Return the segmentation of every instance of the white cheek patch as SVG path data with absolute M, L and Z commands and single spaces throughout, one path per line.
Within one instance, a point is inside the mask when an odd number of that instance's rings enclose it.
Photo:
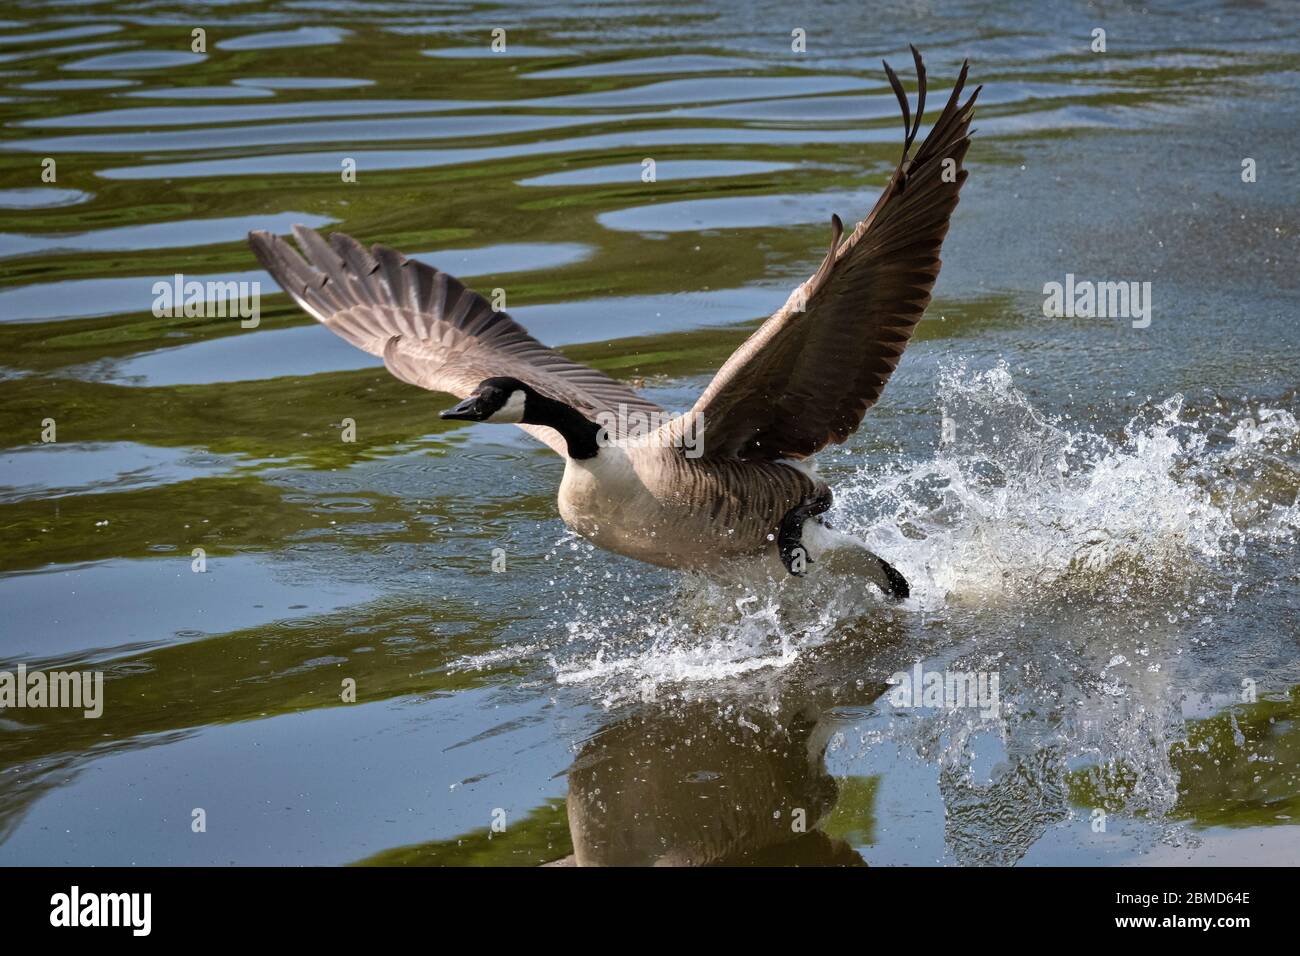
M 515 390 L 510 395 L 507 401 L 495 412 L 484 421 L 495 423 L 518 423 L 522 422 L 525 409 L 526 395 L 522 390 Z

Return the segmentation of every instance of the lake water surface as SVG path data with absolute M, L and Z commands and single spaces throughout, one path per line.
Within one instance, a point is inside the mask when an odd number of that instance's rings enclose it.
M 6 3 L 0 17 L 0 667 L 104 672 L 104 715 L 15 707 L 0 712 L 0 864 L 538 864 L 567 859 L 618 863 L 1121 864 L 1300 861 L 1300 241 L 1300 20 L 1290 2 L 1020 3 L 863 2 L 321 3 Z M 407 387 L 299 311 L 258 268 L 243 235 L 300 222 L 413 253 L 506 302 L 533 334 L 683 410 L 724 359 L 821 261 L 832 215 L 863 217 L 898 160 L 901 130 L 882 55 L 912 84 L 909 41 L 925 54 L 936 111 L 965 56 L 984 94 L 934 302 L 883 399 L 851 441 L 820 456 L 838 497 L 832 519 L 894 562 L 912 582 L 912 599 L 891 607 L 857 584 L 733 592 L 596 551 L 564 530 L 553 505 L 562 463 L 515 429 L 439 421 L 446 398 Z M 1043 316 L 1044 284 L 1076 280 L 1150 283 L 1150 320 Z M 261 319 L 153 314 L 154 282 L 262 281 Z M 908 706 L 889 683 L 916 669 L 997 678 L 996 708 Z

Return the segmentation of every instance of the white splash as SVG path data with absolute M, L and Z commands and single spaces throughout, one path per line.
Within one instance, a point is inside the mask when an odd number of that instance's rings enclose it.
M 1045 418 L 1014 385 L 1006 364 L 975 375 L 959 365 L 942 373 L 938 395 L 953 438 L 928 461 L 899 466 L 883 477 L 866 470 L 842 494 L 850 526 L 881 554 L 889 555 L 909 580 L 921 606 L 931 611 L 952 602 L 1084 589 L 1134 587 L 1170 574 L 1186 575 L 1189 561 L 1208 569 L 1239 552 L 1247 537 L 1233 520 L 1238 488 L 1216 484 L 1215 475 L 1249 455 L 1252 446 L 1297 440 L 1295 417 L 1276 410 L 1260 411 L 1262 426 L 1246 421 L 1229 433 L 1226 446 L 1210 448 L 1210 430 L 1183 417 L 1183 397 L 1175 395 L 1133 418 L 1120 437 L 1112 438 Z
M 1043 604 L 1063 597 L 1117 605 L 1150 600 L 1166 587 L 1185 588 L 1190 577 L 1222 582 L 1251 545 L 1294 538 L 1297 526 L 1296 498 L 1300 469 L 1293 466 L 1300 439 L 1294 415 L 1266 408 L 1236 422 L 1224 414 L 1189 418 L 1178 395 L 1144 408 L 1118 435 L 1105 435 L 1044 416 L 1016 386 L 1006 364 L 974 374 L 961 364 L 944 370 L 938 384 L 938 403 L 948 421 L 928 458 L 861 470 L 851 481 L 838 483 L 832 521 L 899 567 L 912 586 L 912 600 L 893 610 L 863 583 L 819 580 L 733 588 L 688 578 L 672 593 L 638 586 L 639 601 L 624 596 L 622 609 L 565 606 L 565 638 L 551 649 L 551 662 L 559 683 L 594 685 L 607 704 L 673 687 L 705 684 L 790 664 L 866 617 L 943 618 L 953 610 Z

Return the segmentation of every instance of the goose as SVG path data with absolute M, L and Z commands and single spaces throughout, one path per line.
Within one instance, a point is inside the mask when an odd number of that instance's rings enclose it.
M 722 577 L 744 568 L 801 578 L 824 554 L 855 551 L 863 574 L 891 599 L 907 598 L 911 587 L 898 569 L 822 519 L 834 497 L 808 459 L 829 443 L 841 443 L 853 434 L 890 379 L 930 299 L 940 267 L 940 249 L 967 173 L 963 167 L 978 88 L 961 103 L 969 63 L 963 64 L 945 107 L 913 155 L 912 150 L 925 108 L 926 74 L 921 55 L 912 47 L 919 96 L 914 120 L 902 84 L 888 63 L 882 64 L 903 113 L 903 155 L 870 213 L 844 239 L 841 219 L 832 216 L 830 245 L 819 267 L 724 363 L 689 412 L 675 417 L 627 385 L 544 346 L 506 313 L 447 273 L 377 244 L 370 250 L 337 231 L 327 240 L 301 225 L 293 229 L 301 254 L 279 236 L 255 230 L 248 237 L 257 259 L 299 306 L 342 338 L 378 357 L 398 380 L 460 399 L 439 416 L 449 420 L 516 424 L 566 460 L 556 502 L 565 525 L 602 548 L 657 566 Z

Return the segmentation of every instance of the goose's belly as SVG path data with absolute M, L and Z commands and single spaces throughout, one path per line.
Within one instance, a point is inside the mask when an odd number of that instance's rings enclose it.
M 675 456 L 660 458 L 605 447 L 594 460 L 568 462 L 558 501 L 561 517 L 570 528 L 605 549 L 659 566 L 705 571 L 721 563 L 775 548 L 775 535 L 782 517 L 815 487 L 811 478 L 783 465 L 756 463 L 709 464 Z

